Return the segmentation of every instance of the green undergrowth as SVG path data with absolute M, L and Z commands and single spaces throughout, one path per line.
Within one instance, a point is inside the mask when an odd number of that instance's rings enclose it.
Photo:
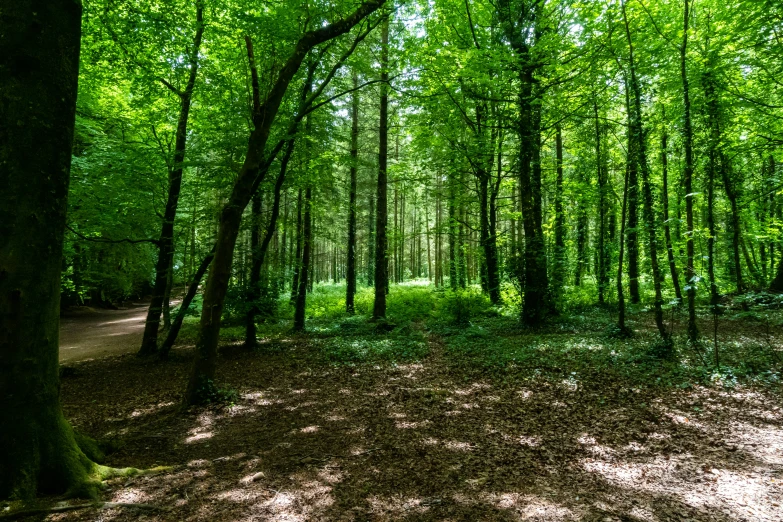
M 372 287 L 360 287 L 356 295 L 354 316 L 345 312 L 345 285 L 317 284 L 307 299 L 306 332 L 293 338 L 306 343 L 308 355 L 329 364 L 397 363 L 424 359 L 431 353 L 429 338 L 437 339 L 444 348 L 445 362 L 466 375 L 479 375 L 508 380 L 543 378 L 555 380 L 572 379 L 600 382 L 612 380 L 638 386 L 667 386 L 686 387 L 698 384 L 729 386 L 750 382 L 774 385 L 779 384 L 781 369 L 779 299 L 764 294 L 745 298 L 752 306 L 728 306 L 720 318 L 719 366 L 715 364 L 715 353 L 708 339 L 693 347 L 683 337 L 684 311 L 672 304 L 667 308 L 666 324 L 676 326 L 673 351 L 661 345 L 655 332 L 650 311 L 642 305 L 628 307 L 629 335 L 612 335 L 616 313 L 610 305 L 597 307 L 589 289 L 570 287 L 566 293 L 574 304 L 538 328 L 531 329 L 519 324 L 518 292 L 512 284 L 505 284 L 502 289 L 503 305 L 493 305 L 477 286 L 456 290 L 436 289 L 422 280 L 393 286 L 387 297 L 387 317 L 380 321 L 370 321 L 374 295 Z M 287 296 L 279 299 L 274 320 L 258 324 L 259 346 L 283 350 L 291 344 L 276 342 L 291 337 L 293 308 Z M 244 327 L 227 325 L 221 332 L 222 343 L 235 344 L 244 341 Z M 187 318 L 180 343 L 195 342 L 196 318 Z M 704 320 L 711 318 L 703 305 L 700 310 Z

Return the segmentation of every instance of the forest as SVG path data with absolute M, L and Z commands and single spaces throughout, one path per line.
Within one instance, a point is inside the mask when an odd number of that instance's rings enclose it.
M 770 0 L 2 0 L 0 15 L 0 520 L 249 520 L 742 521 L 783 521 L 783 3 Z

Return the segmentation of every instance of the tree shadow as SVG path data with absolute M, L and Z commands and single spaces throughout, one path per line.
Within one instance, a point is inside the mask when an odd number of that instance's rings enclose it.
M 161 520 L 680 520 L 779 520 L 783 489 L 783 419 L 773 395 L 758 390 L 674 389 L 640 389 L 591 373 L 580 379 L 533 379 L 504 382 L 467 374 L 441 360 L 437 350 L 426 360 L 404 364 L 333 366 L 311 357 L 306 336 L 262 354 L 237 352 L 221 360 L 219 374 L 240 394 L 236 404 L 177 414 L 176 407 L 189 367 L 184 357 L 162 365 L 127 357 L 84 363 L 62 386 L 66 414 L 79 429 L 95 437 L 120 437 L 126 444 L 109 458 L 111 465 L 174 465 L 172 473 L 112 481 L 107 495 L 112 501 L 153 503 L 170 509 L 150 517 Z M 138 514 L 120 509 L 101 511 L 102 520 L 135 520 Z M 93 520 L 95 512 L 75 512 L 57 520 Z

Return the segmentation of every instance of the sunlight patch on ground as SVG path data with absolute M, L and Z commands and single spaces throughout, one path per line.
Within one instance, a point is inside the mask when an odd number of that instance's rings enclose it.
M 133 323 L 143 325 L 144 321 L 139 321 L 139 318 L 135 317 L 131 317 L 129 318 L 103 322 L 98 324 L 99 327 L 103 327 L 108 326 L 120 324 Z M 126 333 L 124 332 L 115 335 L 123 335 Z
M 130 487 L 128 488 L 124 488 L 116 492 L 112 496 L 112 502 L 131 503 L 147 503 L 153 500 L 153 496 L 146 492 L 134 487 Z
M 518 439 L 519 443 L 525 446 L 531 447 L 535 447 L 541 444 L 541 437 L 534 437 L 522 435 Z
M 471 443 L 456 441 L 444 441 L 443 446 L 447 449 L 455 451 L 466 452 L 473 451 L 474 447 Z
M 395 427 L 398 429 L 416 429 L 422 427 L 426 425 L 431 424 L 431 420 L 423 420 L 425 421 L 413 422 L 405 421 L 401 421 L 395 422 Z
M 783 499 L 783 489 L 769 470 L 750 470 L 742 472 L 724 469 L 706 468 L 697 462 L 691 454 L 685 454 L 671 459 L 660 456 L 646 462 L 635 462 L 608 460 L 582 459 L 581 464 L 586 471 L 600 475 L 610 483 L 620 488 L 674 497 L 686 505 L 703 512 L 719 511 L 731 515 L 732 519 L 762 521 L 779 521 Z
M 169 402 L 165 402 L 145 408 L 137 409 L 132 412 L 129 417 L 134 418 L 146 415 L 154 414 L 164 408 L 169 407 L 175 404 L 174 402 L 170 401 Z
M 395 495 L 385 498 L 376 496 L 372 496 L 366 499 L 371 509 L 372 514 L 380 517 L 399 516 L 409 516 L 426 513 L 429 509 L 429 505 L 427 505 L 424 499 L 417 497 L 410 497 L 406 498 L 399 495 Z
M 519 515 L 520 520 L 529 521 L 563 521 L 578 520 L 577 514 L 568 508 L 537 496 L 531 495 L 526 495 L 514 492 L 508 492 L 506 493 L 486 493 L 481 496 L 482 500 L 500 509 L 514 511 Z
M 778 427 L 768 425 L 762 426 L 754 426 L 747 423 L 736 422 L 731 424 L 731 431 L 726 438 L 744 451 L 751 454 L 757 459 L 765 464 L 783 466 L 783 429 Z
M 189 444 L 199 442 L 213 437 L 214 435 L 213 431 L 214 417 L 209 413 L 203 413 L 197 417 L 198 425 L 188 431 L 189 435 L 185 440 L 185 444 Z

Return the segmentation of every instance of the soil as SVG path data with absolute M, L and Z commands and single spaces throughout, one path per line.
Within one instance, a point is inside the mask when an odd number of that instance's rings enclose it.
M 310 338 L 293 336 L 262 345 L 261 351 L 250 353 L 227 346 L 219 363 L 220 384 L 237 391 L 232 405 L 180 411 L 179 403 L 189 370 L 190 347 L 177 347 L 167 363 L 140 360 L 129 354 L 74 362 L 61 387 L 65 414 L 77 429 L 96 438 L 113 440 L 121 448 L 107 457 L 109 466 L 147 468 L 171 466 L 161 474 L 111 480 L 104 496 L 110 507 L 49 515 L 47 520 L 72 521 L 190 520 L 195 521 L 425 520 L 430 521 L 522 520 L 527 521 L 783 521 L 783 418 L 779 391 L 761 388 L 632 389 L 598 374 L 560 383 L 533 378 L 524 382 L 472 377 L 446 361 L 439 338 L 429 337 L 431 355 L 416 364 L 336 366 L 317 359 Z M 105 339 L 134 333 L 130 309 L 124 323 L 105 316 Z M 112 336 L 111 325 L 124 325 Z
M 111 355 L 118 355 L 137 352 L 141 344 L 148 303 L 132 303 L 117 310 L 102 309 L 87 307 L 80 307 L 62 312 L 60 323 L 60 363 L 66 363 L 95 359 Z

